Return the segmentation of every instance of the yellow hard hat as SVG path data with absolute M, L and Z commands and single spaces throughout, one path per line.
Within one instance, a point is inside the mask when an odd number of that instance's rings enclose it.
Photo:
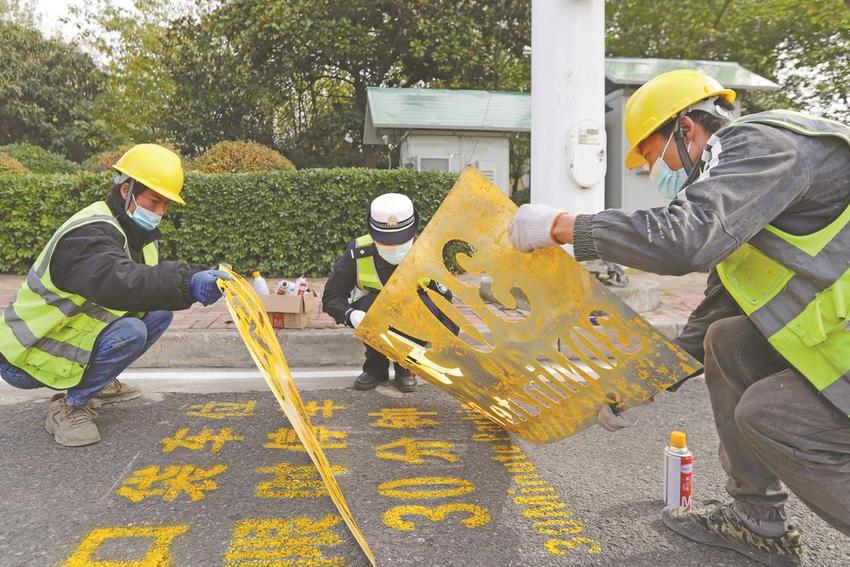
M 734 90 L 726 89 L 715 79 L 699 71 L 688 69 L 680 69 L 661 74 L 653 78 L 640 87 L 628 100 L 625 111 L 625 128 L 630 147 L 624 162 L 629 169 L 642 165 L 647 162 L 638 151 L 637 146 L 667 121 L 692 105 L 707 98 L 720 97 L 732 104 L 737 96 Z
M 118 171 L 131 177 L 162 196 L 181 205 L 186 204 L 180 195 L 184 179 L 184 174 L 180 158 L 177 154 L 166 148 L 156 144 L 138 144 L 129 149 L 112 167 Z

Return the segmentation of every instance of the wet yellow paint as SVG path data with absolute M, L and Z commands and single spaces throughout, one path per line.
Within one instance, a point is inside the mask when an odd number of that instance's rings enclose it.
M 259 498 L 280 499 L 313 498 L 325 496 L 328 494 L 320 475 L 314 466 L 308 465 L 294 465 L 287 463 L 280 463 L 273 466 L 256 468 L 257 473 L 274 475 L 272 479 L 258 484 L 255 495 Z M 347 469 L 341 465 L 332 465 L 331 470 L 335 476 L 347 473 Z
M 188 416 L 212 419 L 221 419 L 239 417 L 245 417 L 254 416 L 256 405 L 254 399 L 246 402 L 230 402 L 212 401 L 201 404 L 192 405 L 187 413 Z
M 551 443 L 592 425 L 600 404 L 609 403 L 623 409 L 646 402 L 657 390 L 667 387 L 697 370 L 699 364 L 667 339 L 597 281 L 586 269 L 558 247 L 522 254 L 511 245 L 505 231 L 517 207 L 477 170 L 467 168 L 368 312 L 356 334 L 361 340 L 526 440 Z M 505 308 L 516 309 L 516 294 L 526 296 L 531 312 L 508 318 L 487 306 L 476 285 L 460 280 L 448 270 L 442 257 L 454 249 L 447 245 L 458 241 L 472 247 L 471 253 L 455 253 L 456 262 L 469 274 L 492 277 L 492 293 Z M 417 292 L 421 291 L 462 329 L 457 337 L 435 318 Z M 450 288 L 455 298 L 454 305 L 419 283 L 428 277 Z M 464 303 L 480 321 L 480 326 L 457 307 Z M 426 347 L 408 339 L 405 335 L 427 342 Z
M 331 418 L 336 411 L 345 410 L 347 406 L 338 405 L 332 400 L 324 400 L 320 406 L 314 399 L 304 405 L 305 412 L 309 418 L 313 418 L 319 415 L 323 418 Z
M 422 464 L 425 457 L 432 457 L 451 462 L 457 462 L 458 458 L 453 453 L 453 446 L 450 442 L 430 441 L 421 441 L 405 437 L 389 443 L 375 447 L 376 457 L 387 460 L 401 461 L 410 464 Z M 399 449 L 403 451 L 400 453 L 395 451 Z
M 335 506 L 371 564 L 375 565 L 375 558 L 364 536 L 357 526 L 313 428 L 308 413 L 296 387 L 278 339 L 258 296 L 247 281 L 227 267 L 222 266 L 231 276 L 230 281 L 218 280 L 218 284 L 226 299 L 228 310 L 248 350 L 281 407 L 295 433 L 316 467 Z
M 477 432 L 472 437 L 475 442 L 490 443 L 491 460 L 500 464 L 511 475 L 512 485 L 505 490 L 511 499 L 521 510 L 522 517 L 532 522 L 535 531 L 544 536 L 563 536 L 559 538 L 548 538 L 543 547 L 551 554 L 563 555 L 567 552 L 583 548 L 587 553 L 595 555 L 602 552 L 601 544 L 591 537 L 583 535 L 584 525 L 560 498 L 553 487 L 536 469 L 521 446 L 513 442 L 503 429 L 500 434 L 491 433 L 492 422 L 474 410 L 467 408 L 460 410 L 463 419 L 471 421 Z
M 438 425 L 439 421 L 430 418 L 429 416 L 436 416 L 438 412 L 430 411 L 423 411 L 416 408 L 382 408 L 380 411 L 368 413 L 370 417 L 378 418 L 369 424 L 374 427 L 396 429 L 415 429 L 420 427 Z
M 434 508 L 419 505 L 403 506 L 397 506 L 388 510 L 384 513 L 383 520 L 388 527 L 400 531 L 411 531 L 415 530 L 415 523 L 406 518 L 413 516 L 421 516 L 432 522 L 441 522 L 445 520 L 451 515 L 465 513 L 464 517 L 459 518 L 462 525 L 468 528 L 482 527 L 490 522 L 490 515 L 487 510 L 477 505 L 462 503 L 440 505 Z
M 224 464 L 219 464 L 206 469 L 192 465 L 181 465 L 153 466 L 133 471 L 130 475 L 115 492 L 133 502 L 139 502 L 151 497 L 160 497 L 163 501 L 171 502 L 184 495 L 192 502 L 202 500 L 206 497 L 206 493 L 218 489 L 218 482 L 213 479 L 229 468 Z
M 275 431 L 267 434 L 268 442 L 264 443 L 265 448 L 286 450 L 303 452 L 307 450 L 300 441 L 295 430 L 290 428 L 282 427 Z M 320 449 L 338 449 L 347 447 L 346 439 L 348 434 L 345 432 L 331 430 L 324 426 L 319 426 L 313 429 Z
M 588 537 L 580 536 L 568 539 L 550 539 L 546 542 L 545 547 L 551 554 L 561 556 L 566 555 L 565 549 L 569 551 L 575 550 L 581 546 L 585 546 L 587 554 L 596 555 L 600 554 L 602 550 L 600 544 L 593 539 Z
M 160 442 L 163 446 L 163 453 L 169 453 L 178 448 L 184 448 L 194 451 L 202 451 L 208 447 L 210 453 L 219 453 L 227 442 L 236 441 L 243 441 L 244 437 L 240 435 L 236 435 L 231 428 L 226 427 L 216 431 L 206 428 L 202 429 L 200 433 L 192 435 L 189 428 L 181 428 L 171 437 L 163 438 Z
M 190 530 L 188 525 L 162 525 L 160 526 L 111 527 L 96 528 L 86 535 L 75 550 L 64 563 L 64 567 L 168 567 L 172 565 L 171 548 L 176 538 Z M 135 559 L 119 560 L 97 560 L 96 556 L 101 546 L 108 541 L 139 538 L 152 540 L 144 556 Z
M 340 523 L 340 517 L 333 515 L 328 515 L 317 520 L 306 517 L 300 517 L 293 519 L 251 519 L 238 522 L 234 528 L 233 536 L 224 558 L 224 566 L 229 567 L 264 567 L 296 565 L 304 567 L 345 565 L 345 561 L 343 556 L 326 557 L 324 549 L 338 547 L 343 541 L 334 528 Z
M 378 487 L 378 492 L 384 496 L 399 499 L 422 499 L 445 498 L 467 495 L 475 490 L 474 484 L 468 480 L 450 477 L 410 477 L 381 483 Z M 416 488 L 426 488 L 417 490 L 410 490 L 411 487 Z

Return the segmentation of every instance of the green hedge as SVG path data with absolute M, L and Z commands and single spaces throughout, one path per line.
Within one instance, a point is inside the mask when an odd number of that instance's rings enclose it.
M 29 172 L 43 174 L 66 173 L 72 173 L 80 170 L 80 166 L 64 157 L 60 154 L 47 150 L 36 145 L 25 143 L 18 143 L 0 146 L 0 153 L 6 154 L 12 157 L 21 163 Z
M 377 195 L 387 192 L 400 192 L 410 195 L 421 212 L 424 227 L 456 179 L 456 175 L 405 170 L 344 169 L 316 169 L 298 171 L 243 174 L 187 174 L 184 190 L 187 207 L 172 205 L 162 224 L 163 235 L 161 251 L 164 258 L 213 264 L 224 260 L 242 274 L 258 269 L 269 276 L 328 275 L 333 262 L 348 242 L 366 231 L 368 204 Z M 110 187 L 112 174 L 79 173 L 67 175 L 0 175 L 0 211 L 4 211 L 0 236 L 0 272 L 25 273 L 54 230 L 78 209 L 105 196 Z

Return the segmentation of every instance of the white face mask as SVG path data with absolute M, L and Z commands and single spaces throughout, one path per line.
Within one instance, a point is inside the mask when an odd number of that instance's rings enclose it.
M 413 246 L 413 239 L 409 241 L 396 246 L 388 246 L 380 244 L 376 242 L 375 245 L 379 255 L 387 262 L 393 265 L 399 265 L 401 262 Z

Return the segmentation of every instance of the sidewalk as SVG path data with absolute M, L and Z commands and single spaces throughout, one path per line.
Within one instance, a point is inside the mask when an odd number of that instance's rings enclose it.
M 207 307 L 196 304 L 190 309 L 176 312 L 172 325 L 159 342 L 133 366 L 145 368 L 186 367 L 252 367 L 253 363 L 241 342 L 223 302 Z M 291 366 L 346 366 L 360 360 L 363 348 L 360 342 L 352 336 L 351 330 L 335 324 L 332 318 L 322 312 L 318 303 L 308 328 L 279 330 L 278 334 Z M 667 336 L 674 336 L 680 332 L 692 310 L 702 300 L 706 274 L 692 274 L 683 277 L 661 276 L 628 270 L 631 277 L 638 277 L 658 283 L 661 302 L 659 308 L 640 314 Z M 5 309 L 24 280 L 24 276 L 0 274 L 0 309 Z M 309 285 L 320 297 L 327 278 L 309 278 Z M 464 306 L 459 309 L 472 321 L 478 320 L 474 313 Z M 519 313 L 503 310 L 507 317 L 519 316 Z M 277 280 L 269 279 L 270 288 Z

